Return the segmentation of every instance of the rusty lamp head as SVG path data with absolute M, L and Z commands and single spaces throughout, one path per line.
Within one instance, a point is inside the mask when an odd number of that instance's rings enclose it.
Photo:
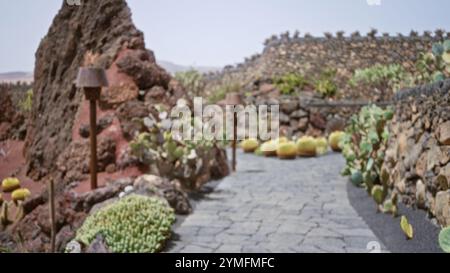
M 234 92 L 232 93 L 228 93 L 226 96 L 226 97 L 225 101 L 227 105 L 234 105 L 234 106 L 243 104 L 243 103 L 242 99 L 239 93 Z
M 81 67 L 78 72 L 76 83 L 77 88 L 83 88 L 85 92 L 86 99 L 91 100 L 98 100 L 100 96 L 101 88 L 108 86 L 108 83 L 106 75 L 105 70 L 100 68 L 86 67 Z

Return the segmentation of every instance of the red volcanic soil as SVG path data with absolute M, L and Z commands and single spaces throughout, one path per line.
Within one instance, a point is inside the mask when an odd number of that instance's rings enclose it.
M 17 177 L 21 182 L 21 186 L 27 188 L 32 192 L 32 196 L 39 195 L 46 186 L 46 183 L 38 183 L 33 181 L 26 176 L 25 157 L 24 159 L 23 153 L 24 141 L 19 141 L 8 140 L 6 141 L 0 142 L 0 181 L 8 177 Z M 4 200 L 9 200 L 11 194 L 3 193 Z

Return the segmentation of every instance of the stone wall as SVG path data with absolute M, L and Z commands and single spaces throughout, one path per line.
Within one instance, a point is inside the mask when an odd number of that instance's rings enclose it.
M 406 204 L 429 211 L 431 216 L 435 216 L 439 224 L 446 226 L 450 225 L 450 193 L 449 189 L 450 173 L 450 81 L 446 81 L 399 92 L 395 97 L 396 105 L 395 115 L 390 125 L 391 136 L 386 153 L 385 165 L 389 171 L 391 187 L 400 194 L 402 201 Z
M 362 36 L 357 32 L 348 37 L 343 36 L 343 33 L 339 33 L 335 36 L 328 34 L 324 37 L 312 37 L 308 34 L 301 38 L 298 33 L 290 36 L 288 32 L 279 36 L 274 36 L 266 41 L 263 52 L 246 59 L 243 63 L 233 66 L 227 66 L 220 72 L 207 74 L 208 83 L 207 90 L 211 90 L 215 86 L 231 81 L 239 82 L 245 86 L 250 85 L 257 81 L 268 79 L 290 72 L 300 73 L 310 78 L 316 78 L 327 68 L 337 69 L 336 81 L 343 96 L 356 94 L 351 92 L 355 88 L 349 88 L 347 83 L 356 69 L 366 68 L 375 64 L 400 64 L 408 71 L 414 70 L 416 60 L 419 54 L 430 49 L 433 43 L 450 36 L 450 34 L 438 29 L 435 33 L 427 32 L 420 34 L 413 32 L 408 36 L 399 35 L 392 37 L 387 34 L 380 36 L 373 31 L 366 36 Z
M 280 96 L 276 90 L 271 91 L 277 93 L 274 97 L 269 93 L 264 95 L 260 94 L 254 96 L 250 96 L 245 99 L 245 103 L 249 105 L 279 105 L 280 115 L 280 134 L 284 136 L 293 137 L 300 137 L 304 135 L 315 136 L 315 137 L 322 136 L 332 131 L 339 130 L 343 130 L 347 120 L 355 113 L 359 111 L 360 107 L 348 106 L 343 107 L 327 106 L 328 101 L 319 97 L 313 92 L 301 92 L 298 96 L 282 95 Z

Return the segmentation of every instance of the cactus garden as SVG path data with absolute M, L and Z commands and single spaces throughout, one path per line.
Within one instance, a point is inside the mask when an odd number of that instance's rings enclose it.
M 434 14 L 450 8 L 450 4 L 430 5 L 424 1 L 414 1 L 415 9 L 408 11 L 391 3 L 354 5 L 342 3 L 352 24 L 329 18 L 324 9 L 299 1 L 278 1 L 279 10 L 260 2 L 258 8 L 242 5 L 242 12 L 226 1 L 170 4 L 163 1 L 111 0 L 61 1 L 57 3 L 30 4 L 26 12 L 42 12 L 42 26 L 33 26 L 31 16 L 23 19 L 31 38 L 9 37 L 0 51 L 0 71 L 20 70 L 15 62 L 34 72 L 0 72 L 0 256 L 4 253 L 422 253 L 450 253 L 450 33 L 443 29 L 450 24 L 448 16 L 424 18 L 416 13 L 422 10 Z M 356 14 L 373 14 L 379 21 L 388 20 L 392 10 L 404 17 L 407 27 L 393 24 L 379 32 L 366 22 L 352 18 Z M 304 10 L 322 20 L 306 24 L 306 19 L 291 11 Z M 0 9 L 13 14 L 19 4 L 4 2 Z M 1 22 L 13 29 L 17 22 L 6 16 Z M 169 10 L 172 27 L 160 18 Z M 420 32 L 413 30 L 431 26 L 437 30 Z M 2 37 L 15 36 L 1 28 Z M 260 14 L 272 14 L 270 19 L 271 25 Z M 316 5 L 326 7 L 325 0 Z

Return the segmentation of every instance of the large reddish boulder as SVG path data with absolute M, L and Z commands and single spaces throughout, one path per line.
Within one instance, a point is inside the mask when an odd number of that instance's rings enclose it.
M 64 1 L 50 28 L 48 33 L 43 39 L 36 53 L 36 60 L 34 76 L 34 102 L 29 121 L 25 151 L 28 173 L 33 179 L 38 180 L 54 171 L 57 158 L 69 146 L 73 139 L 72 129 L 77 119 L 83 99 L 83 94 L 75 87 L 74 83 L 79 67 L 89 64 L 106 69 L 110 86 L 102 91 L 102 107 L 114 107 L 129 100 L 136 99 L 139 90 L 150 89 L 156 85 L 168 88 L 170 76 L 156 64 L 153 53 L 145 48 L 143 34 L 133 25 L 130 10 L 124 0 L 110 0 L 100 1 L 86 0 L 79 6 L 70 6 Z

